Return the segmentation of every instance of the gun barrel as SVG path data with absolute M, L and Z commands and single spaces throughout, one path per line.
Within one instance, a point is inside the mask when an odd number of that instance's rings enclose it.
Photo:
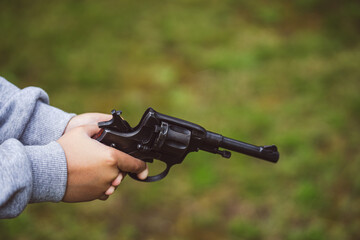
M 241 153 L 258 158 L 271 162 L 276 163 L 279 159 L 279 153 L 275 145 L 265 146 L 257 146 L 243 142 L 233 139 L 225 137 L 219 134 L 213 132 L 207 131 L 206 134 L 205 142 L 211 146 L 214 146 Z
M 277 148 L 275 145 L 267 146 L 257 146 L 253 145 L 243 142 L 232 139 L 231 138 L 223 137 L 223 141 L 221 142 L 220 147 L 230 150 L 238 152 L 255 157 L 268 161 L 275 163 L 278 161 L 279 157 L 279 151 L 278 153 Z

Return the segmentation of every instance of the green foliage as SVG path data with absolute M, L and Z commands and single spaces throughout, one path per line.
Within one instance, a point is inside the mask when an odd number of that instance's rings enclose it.
M 360 213 L 360 162 L 359 140 L 360 127 L 359 66 L 360 52 L 358 22 L 360 5 L 355 1 L 296 0 L 250 1 L 239 0 L 216 1 L 195 0 L 161 1 L 46 1 L 4 1 L 0 1 L 0 74 L 20 87 L 34 85 L 47 90 L 53 105 L 70 112 L 80 113 L 90 111 L 108 112 L 114 108 L 123 110 L 125 118 L 133 125 L 137 124 L 144 110 L 150 106 L 161 112 L 193 121 L 211 130 L 229 137 L 256 144 L 277 144 L 281 154 L 279 163 L 274 165 L 234 153 L 230 160 L 202 152 L 190 154 L 181 166 L 175 166 L 166 179 L 155 184 L 142 184 L 126 178 L 113 197 L 105 202 L 97 201 L 79 204 L 52 203 L 32 204 L 16 219 L 0 221 L 0 239 L 282 239 L 359 239 Z M 160 171 L 163 166 L 156 166 L 154 172 Z
M 260 231 L 258 226 L 254 223 L 251 223 L 245 220 L 239 221 L 240 220 L 236 220 L 229 223 L 229 230 L 234 239 L 245 239 L 249 240 L 264 239 L 261 235 L 261 231 Z

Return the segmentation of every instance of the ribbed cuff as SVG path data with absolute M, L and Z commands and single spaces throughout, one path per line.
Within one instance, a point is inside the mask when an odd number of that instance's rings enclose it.
M 65 154 L 61 146 L 56 142 L 52 142 L 48 144 L 43 146 L 26 146 L 25 148 L 32 165 L 32 173 L 33 185 L 32 194 L 30 202 L 44 202 L 46 201 L 57 202 L 61 201 L 64 196 L 66 188 L 67 180 L 67 166 Z
M 70 114 L 63 111 L 57 108 L 51 106 L 45 103 L 39 101 L 36 106 L 33 114 L 30 119 L 28 123 L 25 131 L 22 136 L 22 141 L 27 145 L 42 145 L 47 144 L 52 141 L 55 141 L 61 137 L 67 125 L 71 118 L 75 116 L 75 114 Z

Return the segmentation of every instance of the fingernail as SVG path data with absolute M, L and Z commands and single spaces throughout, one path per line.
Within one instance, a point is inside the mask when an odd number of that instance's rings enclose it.
M 109 195 L 108 196 L 114 193 L 115 189 L 115 187 L 114 186 L 110 186 L 109 188 L 105 193 L 105 195 Z
M 143 180 L 147 178 L 148 174 L 148 168 L 146 165 L 146 169 L 137 175 L 138 177 L 139 178 Z

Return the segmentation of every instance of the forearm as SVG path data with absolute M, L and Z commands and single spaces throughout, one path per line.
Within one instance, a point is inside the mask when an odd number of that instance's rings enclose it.
M 9 139 L 0 145 L 0 164 L 1 168 L 0 181 L 0 218 L 8 218 L 15 217 L 23 211 L 28 203 L 35 202 L 51 201 L 56 202 L 60 201 L 63 197 L 66 189 L 67 177 L 67 166 L 64 153 L 60 145 L 55 141 L 43 146 L 25 146 L 15 139 Z
M 20 89 L 0 77 L 0 121 L 1 125 L 0 132 L 0 143 L 8 139 L 13 138 L 20 140 L 25 145 L 42 145 L 58 139 L 62 135 L 67 124 L 74 114 L 69 114 L 49 105 L 49 99 L 47 94 L 39 88 L 31 87 Z
M 63 134 L 66 127 L 68 123 L 75 114 L 70 114 L 49 105 L 41 101 L 37 101 L 32 115 L 27 123 L 25 128 L 22 134 L 19 139 L 24 145 L 41 145 L 48 144 L 49 142 L 58 140 Z

